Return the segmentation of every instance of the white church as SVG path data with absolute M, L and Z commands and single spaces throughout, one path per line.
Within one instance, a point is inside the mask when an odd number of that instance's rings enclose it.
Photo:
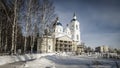
M 57 19 L 57 20 L 53 25 L 52 31 L 50 35 L 44 35 L 43 37 L 38 40 L 41 41 L 38 46 L 37 48 L 37 52 L 43 52 L 41 53 L 48 52 L 81 52 L 83 51 L 83 47 L 81 45 L 81 41 L 80 28 L 80 24 L 78 20 L 77 19 L 76 15 L 74 14 L 72 19 L 69 24 L 67 24 L 65 28 L 62 26 L 62 22 L 61 24 L 58 18 Z

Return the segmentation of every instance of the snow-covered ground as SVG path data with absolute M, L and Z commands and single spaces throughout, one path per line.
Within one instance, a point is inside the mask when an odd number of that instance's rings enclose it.
M 21 68 L 25 67 L 28 68 L 48 68 L 46 67 L 51 68 L 55 68 L 55 63 L 50 60 L 47 59 L 43 57 L 32 61 L 26 62 L 25 65 L 21 65 Z
M 0 56 L 0 65 L 4 65 L 5 64 L 17 62 L 22 61 L 26 61 L 40 58 L 40 57 L 48 55 L 53 55 L 55 53 L 46 53 L 44 54 L 28 54 L 15 56 Z
M 104 59 L 90 58 L 85 58 L 87 57 L 83 58 L 79 58 L 74 56 L 60 56 L 54 55 L 56 56 L 46 56 L 46 58 L 52 61 L 56 64 L 56 66 L 55 64 L 56 68 L 97 68 L 95 67 L 102 68 L 118 68 L 116 67 L 116 63 L 117 61 L 119 68 L 120 66 L 120 60 L 113 61 L 113 60 L 108 59 Z
M 93 57 L 88 56 L 90 57 L 82 56 L 70 56 L 65 54 L 65 53 L 58 54 L 52 53 L 48 53 L 50 54 L 40 54 L 28 55 L 29 57 L 29 59 L 27 58 L 25 59 L 25 57 L 23 56 L 21 57 L 24 57 L 24 59 L 23 58 L 21 59 L 25 60 L 27 59 L 27 60 L 32 59 L 31 58 L 36 60 L 28 61 L 27 61 L 22 64 L 18 66 L 15 67 L 18 68 L 116 68 L 120 67 L 120 60 L 118 60 L 105 59 L 99 58 L 98 60 L 98 58 L 91 56 Z M 13 61 L 13 59 L 8 59 L 11 61 Z M 12 64 L 10 65 L 12 65 L 16 64 L 14 63 Z M 8 57 L 5 57 L 6 61 L 7 60 L 6 58 Z M 1 63 L 1 59 L 0 57 L 0 61 Z M 17 61 L 19 61 L 18 59 Z

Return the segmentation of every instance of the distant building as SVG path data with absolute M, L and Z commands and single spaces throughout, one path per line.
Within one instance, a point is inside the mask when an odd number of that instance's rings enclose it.
M 102 46 L 96 47 L 95 50 L 97 52 L 104 53 L 109 52 L 109 47 L 104 45 Z
M 83 50 L 82 46 L 81 45 L 80 28 L 79 24 L 80 25 L 79 21 L 77 19 L 76 15 L 74 14 L 73 18 L 70 22 L 64 29 L 61 22 L 60 24 L 58 17 L 57 20 L 53 25 L 52 32 L 48 35 L 49 34 L 45 34 L 42 38 L 41 36 L 39 39 L 40 42 L 38 43 L 37 52 L 43 52 L 41 53 L 46 52 L 76 52 L 78 50 L 80 52 L 84 51 Z M 49 28 L 48 29 L 49 31 Z
M 77 49 L 76 54 L 80 55 L 81 54 L 85 53 L 85 47 L 84 43 L 81 43 L 81 45 L 77 46 Z

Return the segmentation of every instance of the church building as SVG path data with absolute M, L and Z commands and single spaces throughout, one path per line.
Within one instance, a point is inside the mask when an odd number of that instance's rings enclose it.
M 79 50 L 80 50 L 80 51 L 84 49 L 79 49 L 77 48 L 81 47 L 81 41 L 80 28 L 80 24 L 78 20 L 77 19 L 76 15 L 74 14 L 72 19 L 69 24 L 67 24 L 65 28 L 63 26 L 61 22 L 60 22 L 58 18 L 57 18 L 56 22 L 51 26 L 53 26 L 52 30 L 50 34 L 46 34 L 41 38 L 39 38 L 39 42 L 40 41 L 38 46 L 37 47 L 37 52 L 45 53 L 48 52 L 46 53 L 51 52 L 75 52 Z

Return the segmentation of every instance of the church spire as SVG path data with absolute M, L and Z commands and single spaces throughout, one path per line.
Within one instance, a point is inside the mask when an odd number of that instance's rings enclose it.
M 77 20 L 75 19 L 77 19 L 75 12 L 74 11 L 73 19 Z
M 57 22 L 59 22 L 59 17 L 56 18 Z

